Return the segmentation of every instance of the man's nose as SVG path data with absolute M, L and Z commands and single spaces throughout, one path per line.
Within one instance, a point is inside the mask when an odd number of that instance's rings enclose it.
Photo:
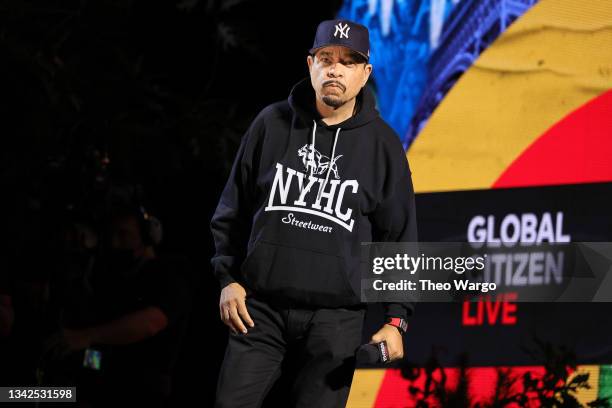
M 337 68 L 338 63 L 334 63 L 329 67 L 328 74 L 328 75 L 333 77 L 337 77 L 342 75 L 342 70 Z

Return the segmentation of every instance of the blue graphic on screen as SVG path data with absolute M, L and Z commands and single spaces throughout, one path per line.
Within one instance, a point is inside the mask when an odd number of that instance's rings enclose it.
M 530 8 L 538 0 L 345 0 L 338 17 L 352 20 L 367 26 L 370 32 L 371 62 L 373 66 L 373 85 L 381 115 L 401 137 L 404 147 L 408 148 L 439 103 L 465 70 L 470 67 L 483 50 L 489 45 L 517 18 Z

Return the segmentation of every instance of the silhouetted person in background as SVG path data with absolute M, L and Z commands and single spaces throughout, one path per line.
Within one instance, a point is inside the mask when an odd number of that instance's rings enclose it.
M 79 394 L 97 406 L 108 406 L 120 403 L 133 403 L 139 406 L 165 406 L 172 391 L 172 375 L 188 320 L 192 299 L 192 286 L 190 272 L 185 262 L 179 259 L 158 256 L 154 248 L 161 238 L 161 225 L 141 208 L 127 206 L 114 210 L 111 218 L 109 236 L 110 247 L 97 262 L 88 284 L 91 288 L 91 297 L 87 302 L 89 317 L 86 325 L 78 310 L 65 310 L 63 314 L 64 327 L 46 342 L 47 355 L 58 359 L 68 355 L 77 355 L 76 364 L 88 366 L 80 369 Z M 77 326 L 71 326 L 71 316 L 79 316 Z M 82 362 L 86 355 L 91 358 L 87 365 Z

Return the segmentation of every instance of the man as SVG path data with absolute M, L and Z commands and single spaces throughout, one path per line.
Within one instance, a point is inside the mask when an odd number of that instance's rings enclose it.
M 416 241 L 414 196 L 409 168 L 401 142 L 394 132 L 378 115 L 373 96 L 365 86 L 372 71 L 369 61 L 369 34 L 366 27 L 347 20 L 328 20 L 320 24 L 307 62 L 310 75 L 294 86 L 288 100 L 269 105 L 259 113 L 243 138 L 230 175 L 211 223 L 217 251 L 211 263 L 221 284 L 220 317 L 231 330 L 217 389 L 217 407 L 258 407 L 279 375 L 281 363 L 287 351 L 296 349 L 300 354 L 300 367 L 293 383 L 290 407 L 345 407 L 354 368 L 354 353 L 360 344 L 365 307 L 359 300 L 361 242 L 382 241 Z M 385 309 L 388 320 L 372 337 L 371 342 L 386 341 L 391 360 L 403 358 L 402 332 L 406 329 L 405 319 L 412 313 L 412 303 L 387 303 Z
M 161 227 L 158 221 L 141 208 L 128 205 L 115 208 L 111 217 L 109 236 L 110 250 L 91 277 L 92 297 L 89 301 L 89 316 L 82 316 L 77 304 L 67 304 L 64 308 L 65 327 L 46 341 L 45 348 L 50 356 L 62 361 L 68 361 L 61 358 L 78 356 L 81 362 L 86 349 L 100 351 L 101 357 L 99 371 L 86 370 L 78 372 L 83 397 L 98 406 L 110 406 L 121 394 L 121 399 L 138 405 L 155 406 L 166 406 L 171 393 L 172 376 L 190 313 L 193 285 L 188 265 L 179 258 L 157 255 L 155 248 L 161 241 Z M 69 293 L 61 293 L 62 288 L 58 288 L 58 296 L 69 298 L 78 288 L 63 288 Z

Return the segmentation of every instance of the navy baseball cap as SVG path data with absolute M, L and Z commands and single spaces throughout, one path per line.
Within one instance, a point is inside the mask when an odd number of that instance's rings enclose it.
M 310 54 L 314 54 L 317 49 L 327 46 L 331 46 L 335 45 L 344 46 L 362 55 L 368 62 L 370 57 L 369 36 L 369 32 L 367 28 L 362 25 L 349 20 L 340 19 L 322 21 L 318 26 L 315 37 L 313 47 L 309 50 Z

